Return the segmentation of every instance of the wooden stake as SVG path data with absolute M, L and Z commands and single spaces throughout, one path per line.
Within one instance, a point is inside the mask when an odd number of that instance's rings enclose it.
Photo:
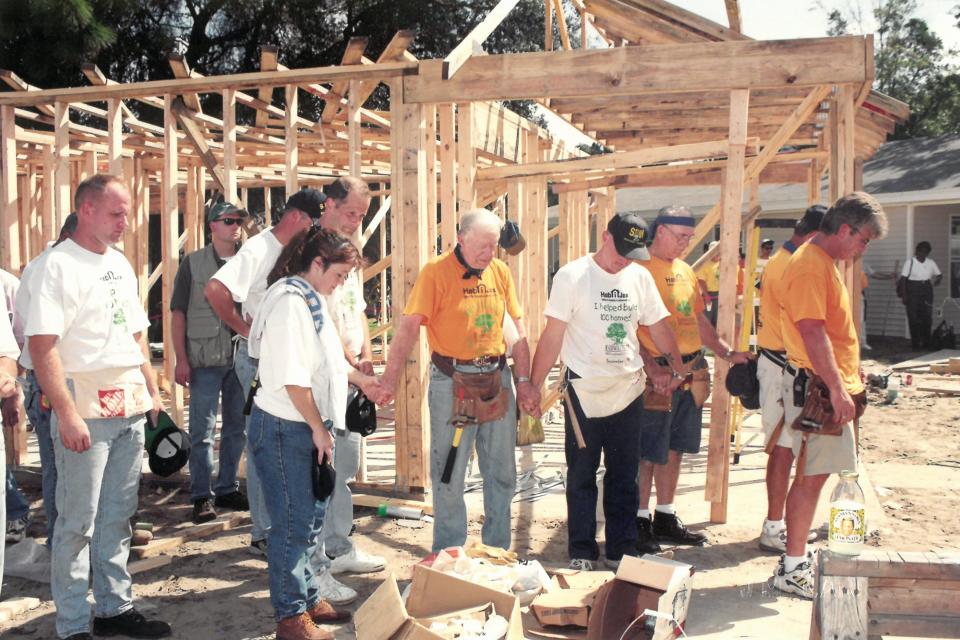
M 13 107 L 0 107 L 0 204 L 0 264 L 6 271 L 19 271 L 18 233 L 17 228 L 19 218 L 17 172 L 16 130 Z
M 168 94 L 165 98 L 164 127 L 164 148 L 161 199 L 161 240 L 163 261 L 162 280 L 162 300 L 171 300 L 173 285 L 179 261 L 178 188 L 178 158 L 176 118 L 172 109 L 173 96 Z M 172 339 L 172 315 L 165 312 L 162 317 L 164 344 L 163 372 L 172 385 L 172 417 L 177 424 L 183 423 L 183 388 L 173 382 L 175 360 Z
M 298 94 L 296 85 L 286 85 L 285 90 L 286 109 L 285 114 L 285 132 L 286 138 L 285 147 L 286 157 L 285 155 L 286 178 L 285 182 L 286 190 L 285 198 L 287 199 L 299 190 L 299 165 L 298 132 L 296 120 L 298 113 Z

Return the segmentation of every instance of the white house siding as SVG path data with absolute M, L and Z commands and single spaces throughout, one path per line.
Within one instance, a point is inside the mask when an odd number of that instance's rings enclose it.
M 896 294 L 894 281 L 870 279 L 866 296 L 867 304 L 866 323 L 868 335 L 880 335 L 900 337 L 907 337 L 903 306 Z M 864 262 L 877 272 L 889 272 L 901 268 L 907 256 L 907 206 L 886 206 L 885 210 L 889 225 L 888 235 L 883 239 L 872 241 L 864 258 Z
M 934 289 L 934 328 L 940 321 L 936 312 L 943 306 L 944 316 L 956 329 L 960 330 L 960 310 L 956 305 L 948 303 L 944 305 L 944 299 L 950 295 L 949 271 L 950 259 L 949 239 L 950 235 L 950 215 L 960 215 L 960 203 L 944 205 L 932 205 L 916 206 L 914 214 L 914 245 L 925 239 L 932 244 L 931 258 L 935 261 L 943 274 L 941 284 Z M 909 254 L 913 253 L 912 246 Z

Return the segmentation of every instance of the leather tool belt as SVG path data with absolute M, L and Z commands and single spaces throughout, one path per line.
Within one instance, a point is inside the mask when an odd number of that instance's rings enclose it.
M 840 436 L 843 431 L 843 423 L 838 423 L 835 418 L 828 388 L 820 376 L 812 372 L 802 371 L 795 374 L 797 380 L 805 379 L 805 387 L 801 412 L 790 426 L 798 431 L 823 435 Z M 855 413 L 854 420 L 859 419 L 863 414 L 867 405 L 866 391 L 851 396 L 855 406 Z M 795 389 L 798 394 L 797 385 L 795 381 Z
M 501 371 L 506 363 L 506 356 L 486 356 L 469 360 L 462 360 L 449 357 L 433 352 L 430 359 L 438 369 L 453 380 L 454 401 L 452 407 L 451 422 L 463 421 L 464 416 L 479 424 L 498 420 L 506 414 L 509 404 L 509 394 L 507 389 L 503 387 Z M 458 370 L 457 366 L 467 366 L 482 369 L 476 372 L 466 372 Z
M 710 375 L 701 351 L 682 356 L 682 370 L 689 371 L 678 389 L 684 391 L 690 391 L 697 409 L 702 407 L 710 393 Z M 660 412 L 669 412 L 672 408 L 672 394 L 662 394 L 656 391 L 652 380 L 648 376 L 643 394 L 644 410 Z M 658 364 L 665 366 L 669 364 L 665 357 L 656 358 Z

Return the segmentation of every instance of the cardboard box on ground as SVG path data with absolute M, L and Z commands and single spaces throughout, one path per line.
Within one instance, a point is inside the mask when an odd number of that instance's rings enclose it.
M 357 611 L 354 618 L 358 640 L 444 640 L 445 636 L 430 630 L 430 622 L 447 620 L 456 617 L 472 617 L 478 612 L 494 612 L 506 619 L 507 627 L 505 638 L 509 640 L 520 640 L 524 638 L 518 602 L 515 596 L 418 565 L 413 568 L 413 577 L 406 605 L 402 601 L 396 578 L 391 574 Z

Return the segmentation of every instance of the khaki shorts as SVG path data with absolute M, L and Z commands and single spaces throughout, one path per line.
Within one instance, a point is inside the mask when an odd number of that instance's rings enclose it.
M 768 445 L 775 429 L 784 413 L 783 386 L 782 387 L 783 369 L 761 353 L 757 360 L 757 370 L 760 389 L 759 397 L 761 414 L 761 421 L 764 434 L 764 447 Z M 787 448 L 792 448 L 793 444 L 792 430 L 786 424 L 781 431 L 775 446 Z
M 804 475 L 819 475 L 837 473 L 847 470 L 853 471 L 857 470 L 857 459 L 856 444 L 852 424 L 848 423 L 843 426 L 843 433 L 838 436 L 808 435 L 806 447 L 806 461 L 803 470 Z M 785 432 L 789 432 L 792 438 L 792 447 L 794 456 L 799 456 L 804 434 L 791 428 L 792 423 L 800 413 L 802 408 L 793 405 L 793 388 L 794 376 L 788 371 L 784 369 L 782 387 L 783 393 L 782 397 L 785 415 Z

